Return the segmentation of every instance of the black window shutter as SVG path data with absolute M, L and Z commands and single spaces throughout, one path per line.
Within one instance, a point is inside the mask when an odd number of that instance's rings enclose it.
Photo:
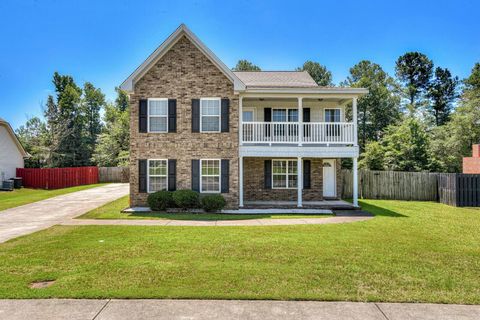
M 272 116 L 272 109 L 270 108 L 264 108 L 264 121 L 267 122 L 271 122 Z
M 264 163 L 264 185 L 265 189 L 272 189 L 272 160 L 265 160 Z
M 175 191 L 176 189 L 176 159 L 169 159 L 168 162 L 168 191 Z
M 272 109 L 270 108 L 264 108 L 264 122 L 271 122 L 272 118 Z M 265 126 L 265 135 L 266 137 L 270 137 L 270 126 Z
M 222 159 L 221 162 L 221 193 L 228 193 L 229 191 L 229 160 L 227 159 Z
M 192 168 L 191 169 L 191 189 L 195 191 L 200 192 L 200 160 L 196 159 L 192 159 L 191 164 Z
M 176 101 L 177 103 L 176 99 L 169 99 L 168 102 L 168 132 L 176 132 L 177 114 Z
M 310 122 L 310 108 L 303 108 L 303 122 Z
M 230 100 L 228 99 L 221 99 L 221 132 L 229 132 L 229 104 Z
M 200 132 L 200 100 L 198 99 L 192 99 L 192 132 Z
M 139 102 L 139 132 L 144 133 L 148 132 L 147 126 L 148 122 L 148 100 L 146 99 L 141 99 Z
M 304 160 L 303 163 L 303 188 L 306 189 L 311 189 L 311 160 Z
M 310 108 L 303 108 L 303 122 L 308 123 L 310 122 Z M 310 127 L 308 126 L 304 126 L 304 135 L 305 137 L 309 137 L 310 135 Z
M 146 193 L 147 191 L 147 160 L 145 159 L 140 159 L 139 161 L 138 159 L 139 177 L 139 192 L 142 193 Z

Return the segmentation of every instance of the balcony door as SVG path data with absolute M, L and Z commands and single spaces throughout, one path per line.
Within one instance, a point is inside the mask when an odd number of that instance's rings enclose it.
M 298 109 L 278 108 L 272 110 L 272 122 L 274 122 L 273 127 L 273 131 L 274 137 L 279 138 L 276 140 L 284 141 L 286 136 L 294 138 L 298 136 L 298 127 L 296 123 L 298 123 Z
M 341 109 L 337 108 L 333 108 L 331 109 L 324 109 L 324 117 L 326 124 L 327 122 L 326 129 L 326 136 L 329 137 L 336 137 L 340 136 L 340 126 L 335 124 L 341 122 Z
M 243 135 L 243 141 L 245 141 L 249 142 L 254 141 L 254 132 L 255 130 L 253 122 L 255 121 L 255 108 L 249 107 L 244 107 L 242 111 L 242 115 Z M 243 123 L 248 123 L 244 126 Z

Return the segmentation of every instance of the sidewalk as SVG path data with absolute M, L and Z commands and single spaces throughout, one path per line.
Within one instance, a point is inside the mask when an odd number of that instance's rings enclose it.
M 138 219 L 140 220 L 130 219 L 75 219 L 65 220 L 61 222 L 61 225 L 124 225 L 147 226 L 264 226 L 287 225 L 325 224 L 349 223 L 368 220 L 373 218 L 373 216 L 344 216 L 336 217 L 312 218 L 300 218 L 256 219 L 234 220 L 207 220 L 203 221 L 199 220 L 164 220 L 160 219 L 156 220 Z
M 52 226 L 60 223 L 67 219 L 73 218 L 128 194 L 129 184 L 119 184 L 117 183 L 71 193 L 8 209 L 0 212 L 0 243 L 4 242 L 10 239 L 35 232 Z
M 0 300 L 0 319 L 11 320 L 59 319 L 80 320 L 99 320 L 172 319 L 192 320 L 247 319 L 275 320 L 292 319 L 316 319 L 335 320 L 339 319 L 364 320 L 467 320 L 480 319 L 480 306 L 429 304 L 367 303 L 339 302 L 287 301 L 246 301 L 224 300 L 94 300 L 45 299 L 41 300 Z

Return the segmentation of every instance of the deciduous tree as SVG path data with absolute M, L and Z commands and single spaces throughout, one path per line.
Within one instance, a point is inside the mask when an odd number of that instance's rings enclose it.
M 332 73 L 324 66 L 317 62 L 310 61 L 306 61 L 303 65 L 303 66 L 296 69 L 298 71 L 307 71 L 311 77 L 312 77 L 319 86 L 333 86 L 332 79 Z
M 394 79 L 387 74 L 378 64 L 363 60 L 358 63 L 350 69 L 350 76 L 341 84 L 346 86 L 367 88 L 369 92 L 358 100 L 358 104 L 359 144 L 362 151 L 366 145 L 370 141 L 378 140 L 382 135 L 383 130 L 389 125 L 395 123 L 400 118 L 400 98 L 398 94 L 399 89 Z
M 243 59 L 241 60 L 239 60 L 236 65 L 233 69 L 233 71 L 261 71 L 260 67 L 247 60 Z

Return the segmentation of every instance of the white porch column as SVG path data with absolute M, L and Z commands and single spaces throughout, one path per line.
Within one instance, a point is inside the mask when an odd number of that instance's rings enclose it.
M 358 146 L 358 131 L 357 120 L 358 116 L 357 111 L 357 97 L 354 97 L 352 100 L 352 112 L 354 128 L 354 145 L 357 146 Z
M 303 158 L 299 157 L 297 159 L 297 207 L 302 207 L 303 205 L 302 199 L 303 183 L 303 176 L 302 159 Z
M 353 202 L 354 206 L 358 206 L 358 159 L 359 158 L 355 157 L 353 159 Z
M 241 155 L 239 158 L 239 207 L 243 207 L 244 206 L 243 199 L 243 162 L 243 158 Z
M 303 99 L 302 97 L 298 97 L 298 139 L 299 139 L 298 144 L 300 146 L 302 146 L 303 140 Z
M 239 98 L 239 144 L 242 145 L 243 145 L 243 98 L 241 95 Z

